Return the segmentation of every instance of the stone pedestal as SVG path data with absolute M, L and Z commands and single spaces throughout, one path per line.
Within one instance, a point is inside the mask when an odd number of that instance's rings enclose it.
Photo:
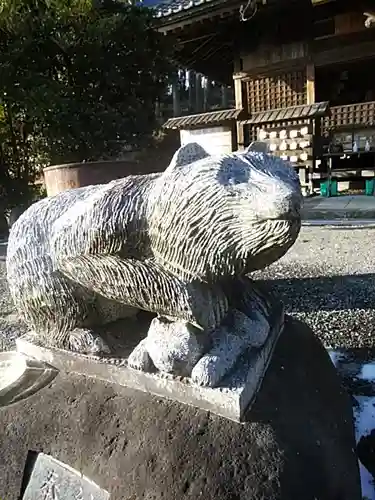
M 287 319 L 285 328 L 277 344 L 273 357 L 254 404 L 245 414 L 243 423 L 237 423 L 207 411 L 131 388 L 79 375 L 60 373 L 49 385 L 31 397 L 0 410 L 0 497 L 14 499 L 20 494 L 26 458 L 30 452 L 42 452 L 78 471 L 109 495 L 111 500 L 137 499 L 170 500 L 184 500 L 200 498 L 207 500 L 246 500 L 262 498 L 269 500 L 360 500 L 361 496 L 350 399 L 341 386 L 336 371 L 324 349 L 311 330 L 301 323 Z M 59 500 L 68 500 L 63 494 Z
M 235 421 L 241 421 L 247 409 L 254 399 L 267 369 L 284 324 L 284 313 L 282 304 L 276 302 L 269 317 L 271 329 L 267 339 L 260 348 L 252 347 L 243 352 L 230 372 L 219 383 L 217 387 L 202 387 L 194 383 L 191 377 L 177 376 L 170 373 L 155 371 L 149 373 L 131 368 L 128 364 L 128 358 L 137 342 L 145 338 L 149 329 L 150 314 L 142 313 L 136 319 L 132 318 L 123 320 L 103 328 L 101 334 L 106 343 L 117 356 L 95 357 L 55 348 L 46 348 L 32 335 L 26 335 L 17 339 L 17 349 L 21 354 L 40 360 L 62 372 L 83 375 L 164 397 L 208 411 Z

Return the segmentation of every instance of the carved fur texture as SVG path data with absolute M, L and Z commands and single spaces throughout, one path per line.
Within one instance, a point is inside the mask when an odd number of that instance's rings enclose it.
M 16 307 L 27 323 L 50 345 L 64 346 L 73 330 L 124 317 L 141 309 L 152 311 L 168 318 L 185 321 L 203 330 L 213 330 L 228 313 L 230 299 L 225 291 L 228 282 L 271 264 L 285 254 L 298 236 L 300 225 L 301 192 L 298 177 L 292 168 L 280 159 L 263 153 L 248 151 L 210 157 L 199 145 L 192 143 L 179 149 L 164 173 L 139 176 L 131 176 L 102 185 L 90 186 L 63 192 L 34 204 L 12 226 L 8 244 L 7 271 L 9 284 Z

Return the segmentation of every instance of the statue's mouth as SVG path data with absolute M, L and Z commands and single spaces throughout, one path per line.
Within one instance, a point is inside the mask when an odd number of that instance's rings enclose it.
M 261 218 L 257 221 L 260 222 L 279 222 L 283 221 L 288 222 L 296 222 L 300 221 L 301 217 L 300 213 L 287 213 L 276 216 Z

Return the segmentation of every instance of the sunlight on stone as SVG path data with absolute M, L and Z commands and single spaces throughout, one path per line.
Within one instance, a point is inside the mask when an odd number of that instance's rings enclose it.
M 24 358 L 17 353 L 13 352 L 7 352 L 5 353 L 0 353 L 0 393 L 14 383 L 21 377 L 24 372 L 26 368 L 26 364 Z

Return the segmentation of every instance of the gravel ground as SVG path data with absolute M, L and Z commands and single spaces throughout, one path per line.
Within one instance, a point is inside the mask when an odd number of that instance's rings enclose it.
M 311 226 L 302 228 L 299 239 L 285 257 L 262 272 L 256 273 L 255 277 L 269 282 L 281 296 L 288 312 L 309 324 L 327 347 L 338 348 L 371 348 L 363 351 L 369 356 L 374 355 L 375 341 L 375 253 L 374 249 L 375 235 L 375 228 L 335 228 Z M 11 349 L 17 336 L 25 331 L 25 326 L 17 320 L 7 287 L 5 275 L 5 246 L 0 243 L 0 350 Z
M 374 249 L 375 228 L 353 228 L 314 227 L 302 227 L 298 241 L 284 257 L 267 269 L 257 273 L 255 277 L 269 281 L 282 298 L 288 312 L 309 324 L 327 347 L 338 348 L 375 348 L 375 253 Z

